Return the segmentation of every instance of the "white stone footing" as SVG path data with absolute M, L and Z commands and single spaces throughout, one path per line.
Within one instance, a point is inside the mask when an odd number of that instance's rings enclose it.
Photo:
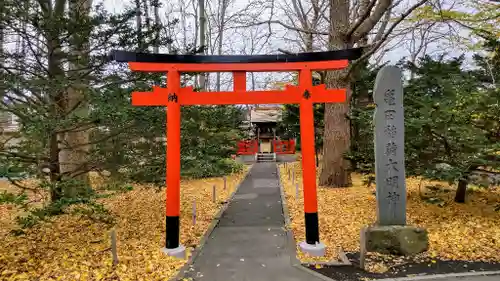
M 308 243 L 304 241 L 299 243 L 299 246 L 302 252 L 310 255 L 311 256 L 317 257 L 321 257 L 325 255 L 326 247 L 323 243 L 317 243 L 314 245 L 308 244 Z
M 163 248 L 162 247 L 162 252 L 163 252 L 169 256 L 172 256 L 177 258 L 184 259 L 186 258 L 186 250 L 185 246 L 181 245 L 179 245 L 179 247 L 171 249 Z

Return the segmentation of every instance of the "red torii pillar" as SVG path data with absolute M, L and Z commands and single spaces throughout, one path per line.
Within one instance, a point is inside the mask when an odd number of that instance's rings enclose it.
M 348 59 L 354 59 L 360 56 L 360 49 L 294 55 L 280 59 L 286 62 L 255 62 L 240 63 L 236 61 L 255 61 L 256 57 L 261 61 L 271 58 L 275 59 L 280 56 L 184 56 L 134 53 L 117 51 L 113 55 L 115 61 L 128 62 L 132 71 L 167 72 L 167 88 L 153 87 L 153 92 L 132 92 L 132 105 L 137 106 L 167 106 L 167 165 L 166 218 L 166 245 L 164 249 L 167 254 L 180 257 L 185 256 L 185 247 L 179 244 L 180 212 L 180 105 L 219 105 L 242 104 L 300 104 L 300 117 L 304 202 L 306 241 L 300 243 L 302 250 L 314 255 L 324 255 L 324 246 L 319 241 L 319 232 L 317 208 L 314 123 L 313 103 L 346 102 L 346 89 L 326 89 L 325 85 L 312 86 L 312 70 L 328 70 L 341 69 L 348 66 Z M 192 87 L 180 88 L 180 76 L 181 72 L 232 72 L 234 80 L 233 91 L 223 92 L 194 92 Z M 250 72 L 299 71 L 299 86 L 287 85 L 284 91 L 246 91 L 246 71 Z M 300 61 L 300 55 L 310 56 L 310 54 L 319 54 L 320 59 L 316 61 Z M 211 61 L 222 61 L 222 63 L 199 63 L 200 58 Z M 344 58 L 325 60 L 325 57 L 340 57 Z

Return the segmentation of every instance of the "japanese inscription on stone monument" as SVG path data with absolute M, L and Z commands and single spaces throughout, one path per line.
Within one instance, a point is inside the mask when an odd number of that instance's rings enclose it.
M 406 194 L 404 160 L 404 121 L 403 98 L 402 74 L 400 69 L 394 66 L 386 66 L 380 70 L 376 78 L 374 91 L 373 95 L 376 108 L 374 115 L 375 159 L 376 184 L 377 188 L 377 216 L 379 225 L 406 225 Z

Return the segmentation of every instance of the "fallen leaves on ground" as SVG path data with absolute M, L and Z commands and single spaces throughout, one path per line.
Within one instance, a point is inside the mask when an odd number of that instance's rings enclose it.
M 165 189 L 134 185 L 134 190 L 100 200 L 116 217 L 117 248 L 119 263 L 113 267 L 110 246 L 110 229 L 108 225 L 73 215 L 64 215 L 53 218 L 51 222 L 40 224 L 27 231 L 26 235 L 16 237 L 8 234 L 14 225 L 12 221 L 18 211 L 12 206 L 0 204 L 0 213 L 2 217 L 0 224 L 0 237 L 2 244 L 0 251 L 0 280 L 167 280 L 173 277 L 186 261 L 167 256 L 161 250 L 165 242 Z M 227 190 L 223 189 L 223 178 L 212 178 L 200 180 L 181 180 L 181 243 L 188 247 L 196 246 L 212 221 L 213 217 L 220 209 L 242 179 L 247 170 L 227 177 Z M 193 226 L 192 219 L 193 201 L 196 201 L 196 225 Z M 217 203 L 212 202 L 212 186 L 216 185 Z
M 500 262 L 500 212 L 495 211 L 496 204 L 500 203 L 500 188 L 496 187 L 485 190 L 476 190 L 468 195 L 467 203 L 461 204 L 453 202 L 455 188 L 443 182 L 432 182 L 409 177 L 406 182 L 407 188 L 407 224 L 423 227 L 428 230 L 430 247 L 425 256 L 447 260 L 469 260 L 490 262 L 495 261 Z M 344 251 L 359 252 L 359 243 L 360 231 L 362 227 L 372 224 L 376 221 L 376 209 L 375 186 L 369 187 L 363 186 L 361 176 L 353 174 L 353 187 L 347 188 L 332 188 L 318 187 L 317 191 L 320 234 L 320 240 L 327 245 L 327 252 L 324 258 L 315 258 L 307 256 L 298 251 L 298 257 L 303 262 L 338 260 L 336 250 L 340 245 Z M 286 166 L 280 165 L 281 178 L 291 219 L 291 225 L 296 241 L 305 241 L 303 202 L 302 177 L 301 164 L 297 162 Z M 438 198 L 441 204 L 433 204 L 425 201 L 423 197 Z M 296 183 L 299 183 L 299 195 L 296 199 Z M 295 171 L 295 183 L 292 178 L 293 172 L 289 174 L 288 170 Z M 427 187 L 437 186 L 441 186 L 437 189 Z

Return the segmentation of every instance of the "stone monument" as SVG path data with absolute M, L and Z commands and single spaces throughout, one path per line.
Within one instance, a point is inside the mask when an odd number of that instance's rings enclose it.
M 377 211 L 378 225 L 406 225 L 406 193 L 405 176 L 404 153 L 404 124 L 403 91 L 401 79 L 401 72 L 398 67 L 389 66 L 381 69 L 376 78 L 373 98 L 376 105 L 373 122 L 375 127 L 374 131 L 375 163 L 376 185 L 377 189 L 376 193 L 378 206 Z
M 374 126 L 374 140 L 377 210 L 377 221 L 375 226 L 364 228 L 361 241 L 363 250 L 376 252 L 409 255 L 425 251 L 428 247 L 428 241 L 427 232 L 423 229 L 406 225 L 406 197 L 404 143 L 404 118 L 402 72 L 397 66 L 385 66 L 377 74 L 373 96 L 376 107 L 373 120 Z

